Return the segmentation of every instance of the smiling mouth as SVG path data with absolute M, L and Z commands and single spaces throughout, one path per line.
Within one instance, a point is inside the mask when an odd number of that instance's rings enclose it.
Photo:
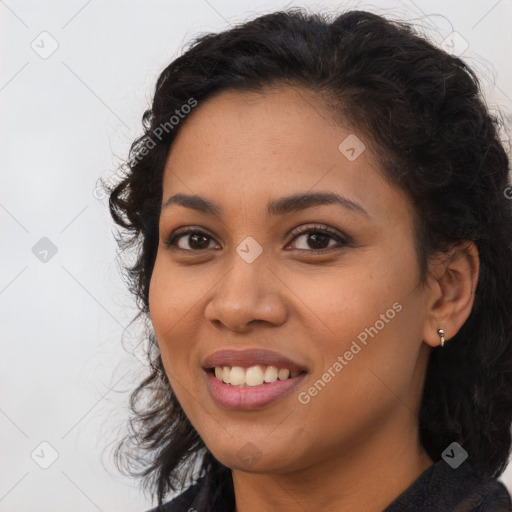
M 213 368 L 208 368 L 206 371 L 214 375 L 217 380 L 234 387 L 254 387 L 273 383 L 279 381 L 283 381 L 292 379 L 306 372 L 304 371 L 291 371 L 287 368 L 280 368 L 270 365 L 256 365 L 245 368 L 240 366 L 217 366 Z

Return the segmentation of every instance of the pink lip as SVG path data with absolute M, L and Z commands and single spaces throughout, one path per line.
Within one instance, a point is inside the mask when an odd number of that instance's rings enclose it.
M 265 383 L 259 386 L 249 387 L 240 387 L 232 386 L 221 381 L 209 370 L 204 373 L 209 392 L 218 405 L 230 409 L 246 410 L 260 408 L 270 404 L 279 400 L 290 393 L 302 380 L 306 375 L 305 371 L 297 376 L 283 381 L 278 380 L 272 383 Z
M 230 350 L 223 350 L 215 352 L 207 357 L 203 362 L 203 368 L 208 369 L 224 366 L 238 366 L 246 368 L 259 364 L 265 366 L 271 365 L 280 368 L 286 368 L 292 371 L 306 371 L 305 367 L 294 361 L 276 352 L 263 349 L 250 349 L 242 351 Z

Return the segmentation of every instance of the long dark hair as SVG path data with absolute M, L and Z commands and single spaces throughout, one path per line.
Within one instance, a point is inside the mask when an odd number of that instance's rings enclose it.
M 143 114 L 144 134 L 132 143 L 122 182 L 108 187 L 110 214 L 122 230 L 116 238 L 123 250 L 130 249 L 136 256 L 135 264 L 125 266 L 126 278 L 143 318 L 149 319 L 148 292 L 158 246 L 158 225 L 162 196 L 163 168 L 176 134 L 187 120 L 184 114 L 177 123 L 170 118 L 177 112 L 190 112 L 184 105 L 200 104 L 221 90 L 259 90 L 270 85 L 289 85 L 313 90 L 342 122 L 368 136 L 380 156 L 387 179 L 407 192 L 416 212 L 416 239 L 422 283 L 426 282 L 429 256 L 463 240 L 475 241 L 480 257 L 480 273 L 473 310 L 459 332 L 444 347 L 431 350 L 419 414 L 420 441 L 434 462 L 452 441 L 456 441 L 468 451 L 471 463 L 481 477 L 498 477 L 507 465 L 511 444 L 512 402 L 512 220 L 507 155 L 499 139 L 500 117 L 491 115 L 483 100 L 478 79 L 468 65 L 417 35 L 411 26 L 362 11 L 347 12 L 335 18 L 294 9 L 262 16 L 226 31 L 197 37 L 182 55 L 165 68 L 158 79 L 151 108 Z M 131 394 L 129 432 L 114 451 L 118 467 L 142 478 L 143 488 L 151 491 L 161 505 L 167 492 L 181 489 L 195 469 L 225 479 L 230 471 L 212 456 L 182 410 L 166 377 L 155 336 L 149 324 L 145 336 L 149 343 L 149 374 Z

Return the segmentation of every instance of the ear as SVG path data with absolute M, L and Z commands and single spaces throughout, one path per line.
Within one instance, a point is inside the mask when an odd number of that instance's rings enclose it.
M 479 258 L 477 246 L 471 241 L 464 241 L 454 246 L 448 254 L 442 255 L 433 262 L 430 271 L 430 290 L 427 301 L 427 315 L 423 335 L 423 340 L 432 347 L 440 345 L 441 341 L 437 329 L 443 329 L 445 342 L 454 337 L 468 318 L 472 310 L 479 273 Z

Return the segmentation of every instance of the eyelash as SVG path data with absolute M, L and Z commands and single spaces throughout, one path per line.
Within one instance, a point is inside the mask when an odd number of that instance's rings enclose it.
M 343 247 L 349 245 L 351 242 L 349 238 L 341 235 L 337 232 L 331 229 L 314 225 L 314 226 L 308 225 L 310 226 L 301 226 L 292 233 L 293 237 L 289 243 L 290 243 L 300 236 L 308 234 L 318 234 L 327 235 L 332 239 L 339 243 Z M 172 233 L 165 242 L 165 245 L 171 247 L 183 236 L 187 235 L 196 234 L 204 235 L 213 240 L 213 237 L 207 233 L 199 229 L 192 227 L 185 227 L 187 228 L 180 229 Z M 303 251 L 312 254 L 324 254 L 330 252 L 333 247 L 326 247 L 328 248 L 318 250 L 310 249 L 298 249 L 299 251 Z M 198 250 L 177 248 L 175 249 L 187 252 L 194 252 L 198 253 L 207 251 L 209 249 L 200 249 Z

